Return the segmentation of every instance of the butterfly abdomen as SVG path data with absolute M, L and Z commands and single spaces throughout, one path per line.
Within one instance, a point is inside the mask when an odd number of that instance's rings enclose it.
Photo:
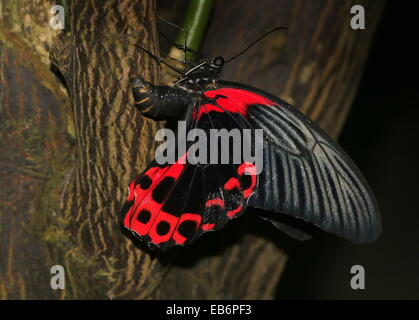
M 144 116 L 156 120 L 166 120 L 178 116 L 191 102 L 191 95 L 183 89 L 167 86 L 157 86 L 140 78 L 137 78 L 132 81 L 132 90 L 135 102 L 135 106 L 139 109 Z

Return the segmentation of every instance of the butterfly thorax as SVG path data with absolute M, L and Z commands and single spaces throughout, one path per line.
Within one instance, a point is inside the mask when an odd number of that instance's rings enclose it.
M 189 92 L 201 92 L 215 86 L 215 82 L 221 75 L 224 63 L 224 59 L 222 57 L 218 57 L 213 59 L 205 59 L 198 62 L 192 65 L 186 69 L 184 74 L 177 79 L 173 84 L 174 86 L 185 90 Z

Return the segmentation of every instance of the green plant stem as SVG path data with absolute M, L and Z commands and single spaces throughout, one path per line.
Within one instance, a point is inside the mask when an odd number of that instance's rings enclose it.
M 186 45 L 187 47 L 196 51 L 200 48 L 213 6 L 213 0 L 190 0 L 186 15 L 184 20 L 183 27 L 187 32 L 187 36 L 185 41 L 186 32 L 180 31 L 175 42 L 181 45 Z M 187 53 L 187 59 L 191 58 L 190 53 Z

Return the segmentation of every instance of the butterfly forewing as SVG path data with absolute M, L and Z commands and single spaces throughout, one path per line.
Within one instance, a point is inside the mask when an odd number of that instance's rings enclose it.
M 241 115 L 245 117 L 249 126 L 263 129 L 265 136 L 263 144 L 263 169 L 260 174 L 258 186 L 248 205 L 272 211 L 287 214 L 311 222 L 325 230 L 333 233 L 355 242 L 373 242 L 381 232 L 381 221 L 378 207 L 373 194 L 360 171 L 341 147 L 329 137 L 316 125 L 300 112 L 283 101 L 259 90 L 238 84 L 223 82 L 221 88 L 229 88 L 231 96 L 228 104 L 235 104 L 239 96 L 258 95 L 271 101 L 267 103 L 257 103 L 247 106 L 246 113 Z

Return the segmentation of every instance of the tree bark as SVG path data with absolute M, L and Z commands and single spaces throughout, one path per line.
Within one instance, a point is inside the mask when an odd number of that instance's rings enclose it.
M 144 118 L 134 109 L 128 82 L 130 77 L 140 75 L 153 82 L 158 83 L 158 68 L 154 61 L 135 47 L 136 43 L 158 54 L 154 1 L 70 1 L 70 31 L 60 35 L 48 25 L 50 8 L 56 1 L 33 0 L 11 3 L 0 0 L 0 103 L 1 107 L 0 170 L 2 180 L 0 222 L 0 298 L 42 299 L 109 298 L 272 298 L 286 259 L 273 228 L 256 220 L 251 211 L 221 231 L 203 236 L 195 245 L 177 250 L 168 256 L 146 250 L 125 237 L 119 228 L 120 208 L 126 196 L 126 187 L 132 178 L 144 169 L 154 153 L 154 132 L 163 125 Z M 204 49 L 215 55 L 231 56 L 243 38 L 256 26 L 287 26 L 289 31 L 273 35 L 227 66 L 223 78 L 247 83 L 276 94 L 307 113 L 335 138 L 341 129 L 357 89 L 373 34 L 384 5 L 383 1 L 356 1 L 365 7 L 367 18 L 367 29 L 355 31 L 350 28 L 350 7 L 356 2 L 263 0 L 252 2 L 240 0 L 228 3 L 217 1 Z M 57 263 L 65 267 L 67 281 L 65 290 L 52 290 L 50 286 L 50 268 Z M 66 87 L 51 69 L 48 57 L 49 50 L 65 81 Z

